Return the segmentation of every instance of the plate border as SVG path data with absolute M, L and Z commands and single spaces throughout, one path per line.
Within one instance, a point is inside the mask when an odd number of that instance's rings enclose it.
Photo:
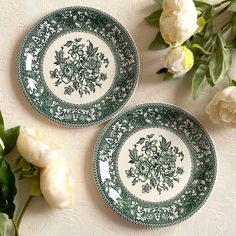
M 215 146 L 209 133 L 207 130 L 199 120 L 191 113 L 183 109 L 178 106 L 167 103 L 159 102 L 161 103 L 145 103 L 137 105 L 134 106 L 123 111 L 113 119 L 109 121 L 100 134 L 97 140 L 94 148 L 93 157 L 93 163 L 92 168 L 94 180 L 98 190 L 102 198 L 106 203 L 113 211 L 124 219 L 133 224 L 145 227 L 161 228 L 163 227 L 172 226 L 184 221 L 189 218 L 201 209 L 205 204 L 209 198 L 216 183 L 217 171 L 218 164 L 217 163 L 217 154 Z M 98 169 L 96 157 L 98 153 L 98 147 L 104 135 L 110 127 L 111 124 L 122 116 L 126 113 L 136 109 L 152 105 L 157 105 L 166 106 L 172 108 L 174 108 L 186 114 L 192 118 L 195 121 L 208 137 L 214 149 L 214 153 L 215 159 L 213 170 L 214 168 L 214 177 L 212 186 L 209 189 L 209 191 L 202 203 L 189 214 L 186 216 L 178 220 L 174 220 L 173 222 L 161 224 L 153 224 L 140 222 L 132 219 L 121 213 L 114 207 L 113 206 L 102 190 L 98 175 L 99 170 Z
M 101 10 L 92 7 L 86 6 L 72 6 L 68 7 L 60 8 L 49 13 L 45 15 L 45 16 L 41 18 L 32 26 L 24 37 L 23 41 L 21 43 L 17 57 L 17 64 L 18 80 L 20 84 L 21 90 L 23 93 L 25 97 L 34 109 L 45 118 L 55 123 L 63 126 L 66 127 L 72 128 L 87 127 L 98 125 L 104 123 L 108 121 L 114 117 L 122 111 L 128 103 L 134 94 L 137 88 L 139 82 L 140 76 L 140 58 L 137 45 L 136 44 L 134 39 L 131 34 L 125 26 L 115 18 L 109 14 Z M 54 119 L 54 117 L 51 117 L 42 112 L 38 107 L 34 105 L 32 101 L 29 97 L 25 88 L 22 81 L 23 79 L 21 71 L 21 58 L 24 48 L 26 42 L 28 38 L 38 25 L 44 21 L 49 17 L 55 14 L 55 13 L 67 10 L 74 10 L 77 9 L 83 9 L 95 11 L 105 16 L 120 26 L 130 39 L 131 43 L 134 47 L 137 60 L 137 68 L 135 72 L 136 82 L 133 86 L 132 89 L 132 93 L 128 94 L 126 99 L 125 100 L 124 104 L 117 109 L 116 111 L 109 115 L 98 121 L 94 121 L 90 123 L 82 124 L 73 124 L 58 120 Z

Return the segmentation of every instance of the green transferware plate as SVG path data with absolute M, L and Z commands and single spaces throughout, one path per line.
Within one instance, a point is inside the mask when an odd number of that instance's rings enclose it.
M 133 223 L 145 226 L 158 227 L 173 225 L 186 219 L 196 212 L 205 202 L 212 190 L 216 177 L 217 165 L 215 149 L 210 137 L 206 131 L 202 126 L 193 116 L 179 108 L 171 105 L 158 104 L 146 104 L 137 106 L 121 114 L 109 123 L 100 136 L 97 142 L 94 155 L 94 175 L 97 186 L 103 198 L 110 207 L 121 216 Z
M 131 37 L 125 28 L 119 22 L 109 15 L 98 10 L 86 7 L 68 7 L 51 13 L 39 21 L 30 31 L 27 35 L 21 48 L 18 63 L 18 68 L 21 87 L 25 95 L 34 108 L 48 119 L 66 126 L 78 127 L 98 124 L 106 121 L 112 117 L 128 102 L 136 87 L 139 75 L 139 59 L 136 47 Z

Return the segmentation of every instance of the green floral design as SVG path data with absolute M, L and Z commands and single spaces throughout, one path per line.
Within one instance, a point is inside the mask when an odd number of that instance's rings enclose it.
M 204 204 L 212 189 L 215 181 L 217 165 L 216 156 L 214 146 L 209 136 L 203 127 L 196 119 L 186 112 L 174 106 L 164 104 L 145 104 L 137 106 L 117 116 L 105 129 L 98 140 L 95 151 L 94 162 L 94 173 L 97 185 L 100 192 L 107 203 L 120 215 L 131 222 L 139 225 L 161 227 L 176 224 L 186 219 L 192 215 Z M 156 128 L 165 129 L 172 132 L 180 138 L 189 150 L 191 161 L 191 175 L 187 184 L 180 192 L 173 197 L 164 201 L 160 201 L 152 202 L 143 200 L 130 193 L 124 185 L 120 177 L 118 166 L 118 161 L 122 144 L 130 137 L 137 132 L 151 128 Z M 161 141 L 163 149 L 170 150 L 171 148 L 177 159 L 175 168 L 171 156 L 165 160 L 167 164 L 162 166 L 175 170 L 175 174 L 171 177 L 173 184 L 178 185 L 178 181 L 173 181 L 173 176 L 179 174 L 174 178 L 180 178 L 181 183 L 183 170 L 181 167 L 181 158 L 186 158 L 181 155 L 181 150 L 176 151 L 173 143 L 169 145 L 169 140 L 165 140 L 160 136 L 156 138 L 144 136 L 144 139 L 136 140 L 139 142 L 136 146 L 138 152 L 131 157 L 138 156 L 135 158 L 127 158 L 134 163 L 127 163 L 127 167 L 126 176 L 133 180 L 138 174 L 144 182 L 138 180 L 140 185 L 145 193 L 152 191 L 156 191 L 150 183 L 150 178 L 147 173 L 154 166 L 157 161 L 153 161 L 154 164 L 150 165 L 151 160 L 140 161 L 138 165 L 136 159 L 141 159 L 153 156 L 161 151 Z M 139 172 L 135 173 L 135 169 L 141 169 Z M 134 151 L 133 145 L 130 150 Z M 128 165 L 132 165 L 131 169 Z M 141 171 L 144 174 L 140 175 Z M 167 183 L 168 188 L 171 188 Z
M 167 142 L 167 141 L 164 137 L 160 135 L 161 139 L 159 142 L 159 146 L 157 146 L 159 140 L 153 139 L 154 134 L 152 134 L 142 138 L 134 145 L 133 149 L 129 149 L 130 163 L 135 166 L 125 171 L 128 178 L 132 178 L 132 185 L 135 185 L 139 182 L 143 182 L 142 189 L 142 193 L 149 193 L 151 189 L 156 189 L 160 194 L 164 191 L 174 187 L 174 182 L 179 182 L 180 180 L 179 176 L 180 176 L 184 173 L 184 169 L 176 165 L 177 158 L 182 162 L 184 158 L 184 155 L 182 151 L 179 151 L 179 148 L 171 145 L 171 141 Z M 139 153 L 141 150 L 141 154 Z
M 106 81 L 108 75 L 102 72 L 101 71 L 103 64 L 106 69 L 109 64 L 109 60 L 105 57 L 104 53 L 98 52 L 98 47 L 94 47 L 93 43 L 89 40 L 87 41 L 88 45 L 81 43 L 82 38 L 75 38 L 74 41 L 68 41 L 59 51 L 55 51 L 55 64 L 58 67 L 53 70 L 49 72 L 52 79 L 56 79 L 55 86 L 59 86 L 61 84 L 68 85 L 64 87 L 64 94 L 70 95 L 75 92 L 79 93 L 81 98 L 85 94 L 89 94 L 96 91 L 96 87 L 102 87 L 102 81 Z M 67 51 L 66 54 L 69 56 L 65 56 L 65 50 Z
M 124 107 L 135 90 L 139 76 L 139 59 L 136 47 L 131 37 L 125 28 L 112 17 L 98 10 L 86 7 L 68 7 L 51 13 L 36 23 L 27 35 L 21 47 L 18 63 L 19 78 L 22 89 L 26 97 L 37 111 L 47 118 L 62 125 L 74 127 L 80 127 L 98 124 L 108 120 Z M 44 76 L 43 63 L 46 53 L 51 44 L 63 35 L 72 33 L 74 32 L 83 32 L 95 36 L 104 42 L 109 48 L 115 60 L 115 73 L 114 80 L 108 91 L 102 96 L 95 100 L 85 104 L 73 104 L 59 98 L 54 93 L 47 85 L 45 79 L 49 76 Z M 96 45 L 92 45 L 84 40 L 77 42 L 77 47 L 74 39 L 72 37 L 72 44 L 70 41 L 65 47 L 57 49 L 59 60 L 70 57 L 66 61 L 54 67 L 50 68 L 53 82 L 58 83 L 67 95 L 80 93 L 83 98 L 87 95 L 92 94 L 95 89 L 99 95 L 99 86 L 103 86 L 107 71 L 106 70 L 111 66 L 111 61 L 106 62 L 106 54 L 102 59 L 102 53 L 98 49 L 95 53 Z M 88 60 L 87 64 L 82 66 L 86 67 L 85 73 L 89 73 L 90 79 L 86 81 L 84 74 L 79 80 L 78 75 L 81 73 L 73 62 L 85 57 L 88 46 L 95 55 L 95 59 Z M 29 55 L 33 58 L 30 71 L 26 67 L 26 62 Z M 96 68 L 92 73 L 91 67 Z M 74 79 L 77 72 L 76 84 Z M 78 86 L 77 82 L 84 81 Z M 82 49 L 81 43 L 85 45 Z M 108 68 L 104 67 L 109 63 Z M 64 52 L 63 58 L 61 53 Z M 99 67 L 101 63 L 100 71 Z

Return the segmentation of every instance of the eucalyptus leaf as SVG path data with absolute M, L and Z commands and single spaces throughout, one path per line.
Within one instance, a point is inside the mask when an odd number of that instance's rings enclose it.
M 14 199 L 17 192 L 16 186 L 15 183 L 15 176 L 11 169 L 11 168 L 8 162 L 3 158 L 1 159 L 0 160 L 0 212 L 5 213 L 9 216 L 10 219 L 12 219 L 14 214 L 15 208 Z
M 4 214 L 0 213 L 0 236 L 5 236 L 6 232 L 6 229 L 7 219 Z
M 151 14 L 145 18 L 143 19 L 150 25 L 156 27 L 159 25 L 159 21 L 161 14 L 163 10 L 161 9 L 160 9 L 156 11 Z
M 204 63 L 200 65 L 195 72 L 195 73 L 192 80 L 192 96 L 195 101 L 197 99 L 205 84 L 207 80 L 206 78 L 206 74 L 208 69 L 208 65 Z
M 166 43 L 165 42 L 163 38 L 162 37 L 160 32 L 158 32 L 155 38 L 152 42 L 149 47 L 149 49 L 154 50 L 159 50 L 164 49 L 169 47 L 170 46 Z
M 12 151 L 16 145 L 16 143 L 19 133 L 20 126 L 18 126 L 13 128 L 12 128 L 5 131 L 3 136 L 2 139 L 4 143 L 5 147 L 4 151 L 3 152 L 4 157 L 6 155 Z
M 209 75 L 214 85 L 223 80 L 225 77 L 230 67 L 231 63 L 231 56 L 230 51 L 227 47 L 226 49 L 226 43 L 223 37 L 223 35 L 222 33 L 218 33 L 216 39 L 215 44 L 216 42 L 216 47 L 213 53 L 212 53 L 209 65 Z
M 42 194 L 40 187 L 40 182 L 37 180 L 33 180 L 35 181 L 32 181 L 30 188 L 30 194 L 33 196 L 41 196 Z

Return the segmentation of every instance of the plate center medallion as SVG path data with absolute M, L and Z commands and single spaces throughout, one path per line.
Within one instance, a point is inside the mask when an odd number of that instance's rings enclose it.
M 187 184 L 191 174 L 191 155 L 185 143 L 179 136 L 165 129 L 159 128 L 146 128 L 148 129 L 143 129 L 131 135 L 124 143 L 120 150 L 118 158 L 118 171 L 122 182 L 128 191 L 141 200 L 153 202 L 159 202 L 168 200 L 174 197 L 182 191 Z
M 116 67 L 115 64 L 115 59 L 111 50 L 107 44 L 98 37 L 92 34 L 84 32 L 71 32 L 73 33 L 68 33 L 60 37 L 53 41 L 46 51 L 43 62 L 43 73 L 44 79 L 51 92 L 64 101 L 75 104 L 84 104 L 92 102 L 104 95 L 110 88 L 114 80 Z

